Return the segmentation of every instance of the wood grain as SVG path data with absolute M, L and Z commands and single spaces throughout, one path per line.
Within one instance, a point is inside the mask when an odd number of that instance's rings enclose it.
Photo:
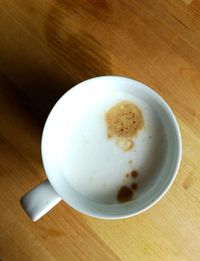
M 191 1 L 187 0 L 147 0 L 143 1 L 137 0 L 128 1 L 86 0 L 69 1 L 65 0 L 24 1 L 0 0 L 0 78 L 0 162 L 0 260 L 141 260 L 188 260 L 195 261 L 200 259 L 200 191 L 199 167 L 200 163 L 200 35 L 200 2 L 196 0 Z M 19 204 L 20 197 L 33 186 L 46 178 L 42 165 L 40 153 L 40 140 L 43 124 L 52 106 L 61 95 L 78 82 L 96 75 L 123 75 L 136 79 L 150 86 L 164 97 L 172 108 L 180 125 L 183 141 L 183 157 L 180 171 L 170 191 L 159 203 L 150 210 L 136 217 L 117 221 L 104 221 L 81 215 L 62 202 L 47 215 L 36 223 L 32 223 L 24 213 Z

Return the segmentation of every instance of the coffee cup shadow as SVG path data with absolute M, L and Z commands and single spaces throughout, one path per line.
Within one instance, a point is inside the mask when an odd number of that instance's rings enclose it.
M 24 72 L 28 76 L 25 81 L 19 81 L 16 86 L 19 91 L 20 102 L 25 106 L 28 112 L 30 112 L 32 117 L 37 118 L 42 128 L 51 109 L 58 99 L 73 86 L 80 82 L 90 78 L 102 75 L 107 75 L 111 74 L 108 57 L 107 53 L 102 48 L 98 42 L 91 36 L 85 33 L 80 33 L 76 35 L 72 35 L 71 33 L 67 33 L 64 39 L 55 38 L 51 38 L 51 34 L 47 36 L 48 46 L 54 57 L 54 54 L 59 64 L 53 62 L 45 67 L 33 65 L 29 65 L 30 69 L 28 73 Z

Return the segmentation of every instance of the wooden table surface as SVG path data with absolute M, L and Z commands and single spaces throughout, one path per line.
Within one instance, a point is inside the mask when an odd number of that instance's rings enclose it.
M 200 2 L 196 0 L 80 0 L 73 1 L 62 0 L 28 0 L 0 0 L 0 91 L 0 261 L 25 260 L 128 260 L 182 260 L 200 261 L 200 150 Z M 47 215 L 34 224 L 25 214 L 19 204 L 20 197 L 31 188 L 46 178 L 41 161 L 40 141 L 43 124 L 50 109 L 57 99 L 72 86 L 82 80 L 99 75 L 124 75 L 138 80 L 150 86 L 166 99 L 173 110 L 180 125 L 183 141 L 183 154 L 181 166 L 177 178 L 167 195 L 155 206 L 141 215 L 123 220 L 113 221 L 98 220 L 78 213 L 63 202 L 58 205 Z

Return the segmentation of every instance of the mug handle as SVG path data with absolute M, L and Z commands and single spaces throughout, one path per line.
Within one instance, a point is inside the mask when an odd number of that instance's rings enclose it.
M 28 192 L 21 198 L 20 202 L 23 208 L 28 215 L 32 220 L 32 221 L 36 221 L 39 219 L 49 211 L 56 205 L 61 201 L 61 197 L 57 194 L 47 179 L 40 184 L 32 189 L 32 190 Z

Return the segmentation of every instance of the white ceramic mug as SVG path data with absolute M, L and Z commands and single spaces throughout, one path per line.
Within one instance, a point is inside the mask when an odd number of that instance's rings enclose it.
M 85 214 L 98 218 L 111 219 L 116 219 L 129 217 L 140 213 L 149 208 L 159 201 L 169 188 L 173 182 L 178 171 L 181 159 L 182 148 L 181 137 L 178 124 L 172 111 L 165 101 L 154 91 L 145 85 L 137 81 L 128 78 L 115 76 L 103 76 L 90 79 L 80 83 L 71 89 L 65 94 L 60 99 L 55 105 L 49 115 L 44 128 L 42 138 L 42 158 L 44 166 L 48 179 L 43 182 L 23 196 L 21 202 L 24 209 L 34 222 L 40 218 L 62 200 L 78 211 Z M 65 111 L 70 109 L 70 104 L 79 103 L 84 95 L 88 103 L 92 100 L 91 94 L 95 89 L 95 95 L 100 95 L 105 90 L 120 91 L 138 97 L 152 107 L 160 119 L 164 128 L 166 135 L 167 146 L 165 159 L 163 166 L 152 187 L 141 196 L 134 200 L 123 204 L 103 204 L 84 197 L 70 186 L 60 170 L 55 163 L 55 157 L 61 156 L 57 144 L 57 139 L 64 140 L 64 135 L 57 132 L 62 128 L 65 115 Z

